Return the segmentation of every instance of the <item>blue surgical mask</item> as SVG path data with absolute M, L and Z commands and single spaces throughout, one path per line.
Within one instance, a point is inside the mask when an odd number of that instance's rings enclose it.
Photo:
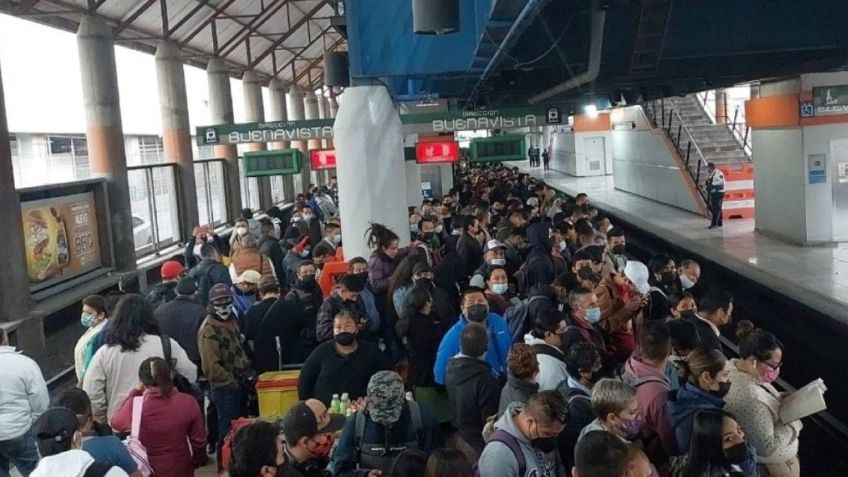
M 340 234 L 335 234 L 333 238 L 334 243 L 339 244 L 342 242 L 342 235 Z
M 601 311 L 599 307 L 594 307 L 586 310 L 586 318 L 589 323 L 595 324 L 601 321 Z
M 82 326 L 89 328 L 93 326 L 97 323 L 97 317 L 94 315 L 89 313 L 83 312 L 80 319 Z
M 567 241 L 563 240 L 559 243 L 559 248 L 560 252 L 563 252 L 567 250 L 568 246 Z
M 505 294 L 508 290 L 508 283 L 500 283 L 496 284 L 493 284 L 491 288 L 492 288 L 492 291 L 496 294 L 501 295 Z

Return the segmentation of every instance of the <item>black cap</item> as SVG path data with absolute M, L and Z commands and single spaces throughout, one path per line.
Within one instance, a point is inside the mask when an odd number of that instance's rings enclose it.
M 54 441 L 59 443 L 70 441 L 75 433 L 79 428 L 80 424 L 76 414 L 70 409 L 63 407 L 53 407 L 44 412 L 34 423 L 32 427 L 32 432 L 38 440 L 43 440 Z
M 427 272 L 432 272 L 432 268 L 427 262 L 421 261 L 422 262 L 417 262 L 413 267 L 413 275 L 418 273 Z
M 187 277 L 179 281 L 176 287 L 176 293 L 180 295 L 186 296 L 193 295 L 197 290 L 197 285 L 194 279 L 195 278 Z
M 305 401 L 300 401 L 295 404 L 281 422 L 282 430 L 288 443 L 294 444 L 302 438 L 313 436 L 320 433 L 331 433 L 340 431 L 345 425 L 345 417 L 340 414 L 331 414 L 322 402 L 315 399 L 310 399 Z

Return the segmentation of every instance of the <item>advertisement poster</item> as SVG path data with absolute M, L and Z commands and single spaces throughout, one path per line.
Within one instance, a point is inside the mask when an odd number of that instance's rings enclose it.
M 459 147 L 458 142 L 451 141 L 447 142 L 425 142 L 416 144 L 416 160 L 418 164 L 432 164 L 457 162 L 459 159 Z
M 331 149 L 324 150 L 310 150 L 311 170 L 321 170 L 336 168 L 336 157 L 335 150 Z
M 71 278 L 101 266 L 101 255 L 94 197 L 92 192 L 25 202 L 21 204 L 28 273 L 30 285 L 46 285 Z

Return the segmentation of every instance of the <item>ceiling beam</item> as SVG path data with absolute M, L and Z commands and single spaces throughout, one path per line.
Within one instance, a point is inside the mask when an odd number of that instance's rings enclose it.
M 311 70 L 317 67 L 318 62 L 323 59 L 323 55 L 312 60 L 307 67 L 300 71 L 294 78 L 292 82 L 296 83 L 306 75 Z M 341 37 L 335 41 L 326 51 L 327 52 L 333 51 L 344 42 L 345 38 Z
M 121 32 L 129 26 L 151 6 L 159 0 L 147 0 L 133 12 L 130 16 L 123 20 L 112 30 L 113 38 L 117 38 Z
M 268 5 L 246 25 L 221 46 L 222 51 L 221 56 L 226 56 L 236 49 L 238 41 L 248 38 L 277 13 L 281 8 L 287 4 L 289 0 L 278 1 L 276 0 Z
M 187 37 L 180 42 L 181 46 L 186 46 L 191 40 L 208 26 L 216 20 L 218 16 L 222 14 L 235 0 L 228 0 L 223 4 L 213 8 L 213 13 L 190 33 Z
M 319 38 L 323 38 L 329 30 L 330 28 L 329 26 L 320 33 L 320 34 L 315 36 L 309 43 L 301 48 L 298 52 L 292 51 L 294 55 L 290 60 L 279 68 L 274 70 L 274 76 L 275 76 L 289 66 L 289 62 L 290 63 L 301 57 L 301 55 L 305 53 L 307 49 L 311 47 L 315 42 Z
M 322 0 L 295 24 L 292 27 L 288 32 L 277 39 L 248 65 L 247 69 L 253 69 L 279 46 L 283 43 L 300 28 L 303 24 L 307 22 L 311 16 L 315 14 L 323 8 L 328 2 L 328 0 Z
M 210 0 L 201 0 L 198 4 L 194 6 L 190 12 L 188 13 L 179 21 L 168 31 L 169 38 L 172 35 L 187 22 L 200 10 L 208 4 Z

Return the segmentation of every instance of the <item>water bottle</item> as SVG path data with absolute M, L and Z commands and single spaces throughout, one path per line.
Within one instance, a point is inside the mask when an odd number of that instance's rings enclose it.
M 343 415 L 348 415 L 348 411 L 350 410 L 351 406 L 351 402 L 348 393 L 343 393 L 341 399 L 339 413 Z
M 333 394 L 330 406 L 330 412 L 332 413 L 336 413 L 336 414 L 340 413 L 340 409 L 341 405 L 338 394 Z

